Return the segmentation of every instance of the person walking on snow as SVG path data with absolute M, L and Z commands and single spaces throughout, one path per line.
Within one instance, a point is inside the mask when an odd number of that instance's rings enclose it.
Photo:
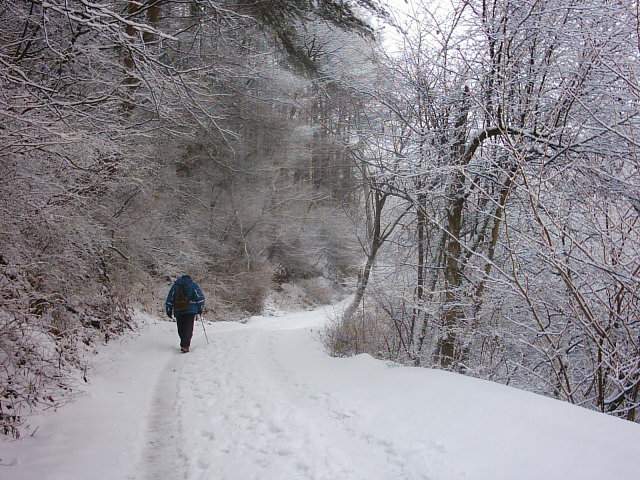
M 180 341 L 181 353 L 188 353 L 193 332 L 195 316 L 202 313 L 204 306 L 205 298 L 199 286 L 187 275 L 182 275 L 173 284 L 168 294 L 165 304 L 165 310 L 168 317 L 175 316 Z

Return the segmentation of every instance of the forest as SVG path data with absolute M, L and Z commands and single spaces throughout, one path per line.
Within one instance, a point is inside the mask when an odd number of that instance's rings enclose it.
M 640 10 L 638 0 L 459 0 L 395 2 L 358 0 L 4 0 L 0 9 L 0 432 L 17 437 L 25 414 L 64 403 L 86 372 L 88 349 L 135 330 L 134 308 L 160 311 L 169 283 L 183 272 L 194 276 L 207 294 L 210 320 L 237 320 L 262 312 L 272 292 L 297 291 L 309 305 L 331 303 L 340 295 L 352 294 L 349 305 L 324 334 L 325 347 L 336 357 L 364 353 L 406 365 L 449 370 L 527 390 L 636 422 L 640 421 Z

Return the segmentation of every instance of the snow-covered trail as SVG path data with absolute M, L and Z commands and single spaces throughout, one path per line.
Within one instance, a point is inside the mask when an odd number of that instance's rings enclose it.
M 136 339 L 109 348 L 98 357 L 99 365 L 86 395 L 52 415 L 41 416 L 37 435 L 20 442 L 0 443 L 0 478 L 40 480 L 110 479 L 267 480 L 310 479 L 352 480 L 399 479 L 455 480 L 460 479 L 636 479 L 640 448 L 640 426 L 546 398 L 487 382 L 439 371 L 397 367 L 363 355 L 347 359 L 329 358 L 317 338 L 330 310 L 319 310 L 276 317 L 253 318 L 246 324 L 219 323 L 207 325 L 211 344 L 205 344 L 201 325 L 197 325 L 191 354 L 177 354 L 175 324 L 152 321 Z
M 342 405 L 332 392 L 337 386 L 330 383 L 333 371 L 317 371 L 317 361 L 326 358 L 312 337 L 322 320 L 313 315 L 297 314 L 275 320 L 267 319 L 252 322 L 249 327 L 231 330 L 216 338 L 213 349 L 196 349 L 183 368 L 183 379 L 191 379 L 180 390 L 179 402 L 184 412 L 183 427 L 193 434 L 188 437 L 187 448 L 191 453 L 184 478 L 207 479 L 340 479 L 405 478 L 401 461 L 384 438 L 377 438 L 370 432 L 357 432 L 347 420 L 357 415 L 352 406 Z M 317 382 L 319 374 L 324 374 L 326 382 Z

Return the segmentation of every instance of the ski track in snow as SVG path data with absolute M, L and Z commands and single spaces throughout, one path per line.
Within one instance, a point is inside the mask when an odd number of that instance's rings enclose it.
M 18 442 L 0 442 L 0 479 L 25 480 L 295 480 L 544 480 L 636 479 L 640 447 L 640 426 L 508 387 L 435 370 L 403 368 L 362 355 L 344 359 L 327 357 L 317 337 L 331 310 L 323 309 L 274 317 L 254 317 L 246 324 L 222 322 L 207 325 L 211 343 L 206 345 L 200 324 L 196 325 L 190 354 L 178 354 L 175 325 L 149 318 L 141 336 L 112 346 L 97 358 L 95 374 L 86 395 L 55 414 L 43 415 L 37 436 Z
M 144 480 L 157 480 L 166 477 L 167 472 L 172 472 L 172 477 L 187 479 L 187 455 L 181 446 L 180 438 L 184 435 L 180 415 L 176 415 L 178 405 L 177 401 L 180 391 L 180 378 L 182 367 L 179 363 L 169 362 L 164 369 L 155 388 L 151 405 L 142 458 L 142 468 L 145 472 Z

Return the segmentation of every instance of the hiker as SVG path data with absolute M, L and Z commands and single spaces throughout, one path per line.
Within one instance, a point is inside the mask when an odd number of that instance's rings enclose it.
M 176 319 L 177 327 L 180 341 L 181 353 L 188 353 L 192 336 L 195 316 L 202 313 L 204 306 L 205 298 L 199 286 L 187 275 L 183 275 L 175 281 L 170 290 L 166 300 L 165 307 L 166 314 L 171 319 L 173 314 Z

